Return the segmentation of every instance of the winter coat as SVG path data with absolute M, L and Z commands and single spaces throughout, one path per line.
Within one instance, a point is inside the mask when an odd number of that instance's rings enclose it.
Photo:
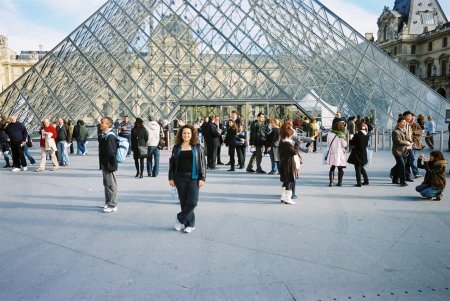
M 195 163 L 195 169 L 193 168 L 192 179 L 195 179 L 205 181 L 206 179 L 206 162 L 205 158 L 204 151 L 200 144 L 195 145 L 197 146 L 192 146 L 193 156 L 195 160 L 194 165 Z M 169 160 L 169 172 L 168 176 L 169 180 L 174 180 L 178 169 L 178 160 L 181 149 L 181 145 L 175 145 L 173 148 L 171 157 Z
M 132 150 L 135 154 L 139 153 L 139 146 L 145 146 L 147 145 L 148 137 L 148 133 L 145 127 L 139 127 L 135 126 L 131 131 L 131 146 Z
M 295 172 L 296 174 L 294 163 L 293 156 L 298 155 L 299 151 L 294 146 L 292 142 L 284 140 L 282 140 L 279 145 L 280 165 L 279 172 L 280 170 L 280 182 L 287 183 L 295 181 Z
M 426 173 L 422 184 L 426 184 L 430 185 L 433 189 L 444 189 L 446 185 L 446 171 L 447 161 L 443 160 L 427 162 L 421 161 L 423 160 L 418 160 L 418 168 L 426 169 Z
M 392 144 L 393 142 L 392 148 L 392 152 L 394 156 L 399 157 L 403 157 L 407 155 L 408 153 L 408 143 L 406 135 L 406 133 L 401 129 L 397 126 L 392 133 Z
M 267 145 L 266 144 L 267 137 L 268 131 L 268 126 L 262 122 L 260 122 L 257 120 L 252 123 L 251 127 L 250 136 L 250 145 L 261 146 Z
M 118 143 L 116 134 L 108 134 L 109 132 L 103 133 L 99 136 L 99 151 L 100 165 L 102 169 L 108 172 L 114 172 L 118 170 L 118 165 L 116 160 L 115 155 L 117 151 Z
M 412 133 L 412 141 L 414 144 L 414 148 L 417 149 L 421 149 L 423 148 L 422 141 L 422 135 L 423 131 L 419 124 L 418 123 L 414 123 L 411 125 Z
M 220 139 L 221 133 L 220 135 L 219 130 L 216 124 L 210 122 L 206 124 L 206 125 L 202 130 L 203 135 L 206 143 L 208 145 L 219 147 L 221 143 L 220 144 Z
M 159 141 L 161 136 L 161 126 L 155 121 L 149 121 L 145 127 L 147 129 L 148 135 L 147 146 L 151 146 L 154 147 L 158 146 Z
M 77 136 L 76 141 L 86 141 L 88 137 L 88 132 L 85 126 L 83 125 L 79 125 L 78 128 L 78 138 Z
M 28 133 L 27 132 L 26 128 L 23 123 L 17 121 L 14 123 L 9 123 L 6 127 L 4 131 L 9 136 L 10 140 L 10 142 L 15 143 L 26 142 Z
M 274 161 L 278 162 L 279 161 L 280 161 L 279 149 L 280 139 L 280 129 L 278 128 L 272 128 L 272 131 L 268 134 L 267 139 L 267 143 L 266 147 L 271 147 L 273 151 L 274 157 Z
M 7 140 L 9 138 L 7 134 L 2 130 L 1 132 L 0 130 L 0 151 L 5 152 L 10 150 L 9 144 Z
M 355 134 L 353 138 L 350 142 L 350 145 L 354 147 L 353 148 L 351 153 L 348 159 L 348 163 L 356 165 L 362 165 L 362 166 L 368 163 L 367 154 L 367 148 L 369 139 L 368 135 L 361 131 L 359 131 L 359 132 Z
M 335 133 L 331 132 L 329 132 L 327 136 L 327 143 L 329 151 L 327 159 L 327 163 L 331 166 L 335 166 L 346 167 L 346 157 L 345 150 L 347 146 L 347 142 L 344 138 L 339 138 Z
M 232 128 L 228 128 L 225 138 L 225 142 L 226 146 L 230 147 L 235 147 L 236 145 L 236 141 L 237 131 Z

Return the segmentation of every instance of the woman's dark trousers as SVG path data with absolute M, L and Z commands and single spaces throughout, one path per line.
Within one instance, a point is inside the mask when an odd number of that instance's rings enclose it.
M 237 145 L 236 147 L 236 151 L 238 159 L 238 163 L 240 167 L 246 166 L 245 165 L 245 152 L 246 148 L 245 145 Z
M 369 182 L 367 173 L 363 165 L 355 165 L 354 168 L 355 166 L 356 179 L 356 183 L 359 185 L 361 185 L 361 177 L 362 175 L 364 182 L 362 183 L 368 184 Z
M 178 193 L 181 208 L 181 212 L 177 213 L 177 218 L 179 222 L 185 225 L 185 227 L 195 227 L 195 217 L 194 210 L 197 205 L 199 195 L 198 180 L 193 180 L 191 173 L 177 173 L 175 176 L 175 183 Z
M 230 145 L 228 149 L 228 153 L 230 158 L 230 170 L 234 170 L 235 168 L 235 154 L 236 146 L 234 145 Z

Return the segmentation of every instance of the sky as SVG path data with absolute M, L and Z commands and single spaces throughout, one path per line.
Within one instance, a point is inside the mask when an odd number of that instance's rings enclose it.
M 73 31 L 107 1 L 105 0 L 0 0 L 0 34 L 8 36 L 9 40 L 9 48 L 16 52 L 23 50 L 36 50 L 41 44 L 44 50 L 51 50 Z M 377 20 L 383 10 L 384 6 L 393 7 L 395 0 L 322 0 L 321 2 L 363 35 L 367 32 L 377 34 Z M 450 0 L 440 0 L 439 2 L 446 15 L 450 20 Z

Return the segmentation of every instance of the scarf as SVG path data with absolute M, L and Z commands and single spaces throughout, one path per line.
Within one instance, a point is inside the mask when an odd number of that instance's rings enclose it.
M 339 138 L 344 139 L 345 139 L 345 133 L 344 131 L 332 130 L 331 132 L 338 136 Z

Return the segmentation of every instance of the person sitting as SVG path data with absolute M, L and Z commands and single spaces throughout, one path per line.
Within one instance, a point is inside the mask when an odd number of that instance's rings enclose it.
M 437 201 L 441 200 L 443 192 L 445 188 L 446 184 L 446 170 L 447 162 L 444 157 L 442 152 L 438 151 L 432 151 L 429 158 L 425 158 L 423 155 L 419 156 L 418 161 L 418 167 L 426 170 L 426 172 L 423 183 L 416 187 L 416 191 L 420 193 L 423 198 L 432 199 Z

